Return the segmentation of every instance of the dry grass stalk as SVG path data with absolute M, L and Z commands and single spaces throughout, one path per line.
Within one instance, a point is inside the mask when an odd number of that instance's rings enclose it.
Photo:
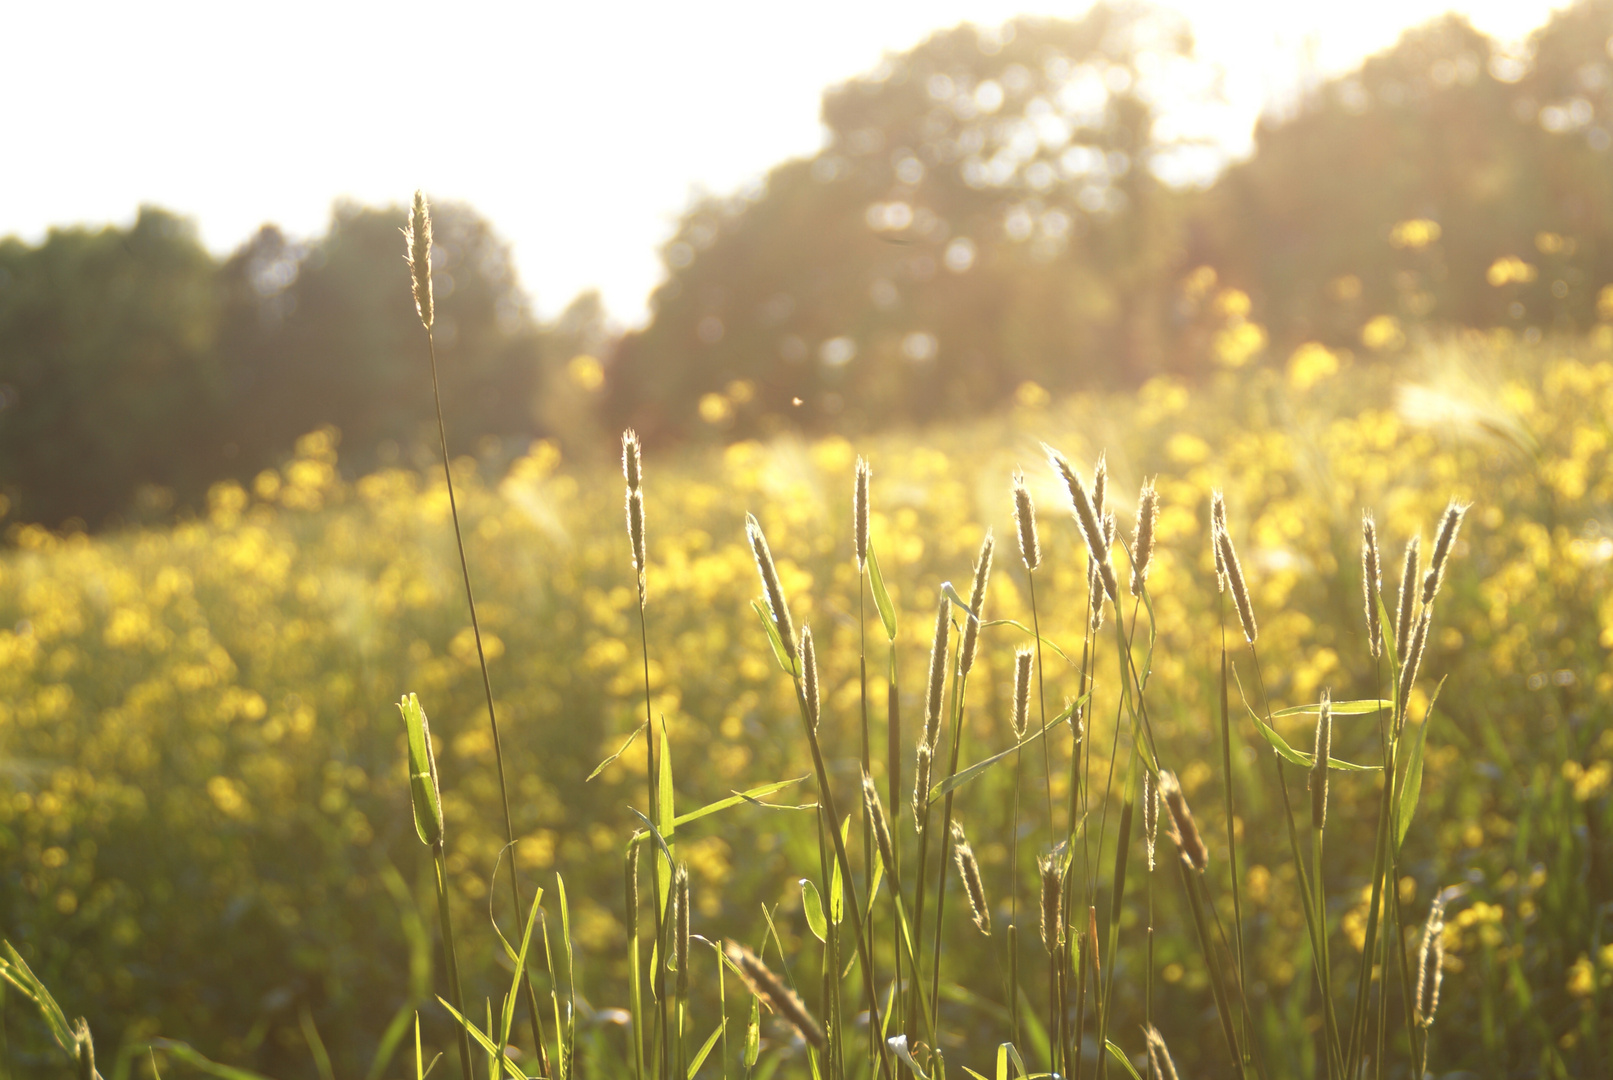
M 1402 578 L 1398 600 L 1396 624 L 1396 652 L 1404 666 L 1411 634 L 1414 628 L 1416 596 L 1420 553 L 1420 537 L 1413 536 L 1407 544 Z
M 803 698 L 805 702 L 811 728 L 815 733 L 819 723 L 821 706 L 819 680 L 815 656 L 815 648 L 810 626 L 803 624 L 800 639 L 798 662 Z
M 1416 1021 L 1423 1029 L 1431 1026 L 1438 1005 L 1444 958 L 1443 932 L 1444 928 L 1443 912 L 1445 900 L 1439 895 L 1432 904 L 1419 947 L 1419 960 L 1415 1004 Z
M 764 1005 L 790 1023 L 810 1046 L 820 1050 L 827 1046 L 827 1041 L 821 1028 L 796 994 L 792 991 L 753 953 L 743 945 L 730 941 L 725 946 L 726 955 L 738 970 L 750 990 Z
M 403 231 L 406 242 L 406 261 L 410 271 L 413 296 L 418 315 L 425 329 L 431 331 L 434 320 L 434 308 L 430 264 L 430 254 L 432 246 L 432 226 L 429 206 L 423 192 L 417 190 L 414 196 L 410 218 Z
M 771 552 L 762 529 L 753 515 L 747 514 L 746 525 L 747 535 L 760 575 L 769 607 L 786 654 L 793 655 L 797 648 L 793 624 Z
M 1035 510 L 1030 494 L 1025 485 L 1023 472 L 1016 469 L 1013 478 L 1013 492 L 1016 526 L 1021 556 L 1028 570 L 1033 571 L 1040 565 L 1041 557 L 1035 519 Z
M 854 545 L 859 572 L 866 568 L 869 536 L 869 498 L 870 468 L 866 460 L 859 456 L 856 463 L 853 509 L 854 527 Z
M 1232 594 L 1246 640 L 1252 645 L 1258 637 L 1258 630 L 1246 582 L 1230 535 L 1223 527 L 1218 536 L 1218 549 L 1225 572 L 1226 582 Z
M 1015 673 L 1012 720 L 1016 740 L 1023 741 L 1028 727 L 1028 712 L 1033 652 L 1029 647 L 1022 647 L 1015 652 Z
M 1436 538 L 1427 573 L 1424 577 L 1421 600 L 1425 606 L 1432 603 L 1442 582 L 1447 562 L 1463 517 L 1468 508 L 1468 504 L 1461 504 L 1452 499 L 1444 512 Z
M 1141 597 L 1154 553 L 1155 539 L 1155 528 L 1158 511 L 1158 496 L 1152 481 L 1146 481 L 1140 492 L 1132 542 L 1132 573 L 1130 583 L 1130 591 L 1134 597 Z
M 994 540 L 992 532 L 988 529 L 982 544 L 975 568 L 969 606 L 971 610 L 966 618 L 959 660 L 961 674 L 967 676 L 973 665 L 977 649 L 981 618 L 994 552 Z
M 894 873 L 895 857 L 893 842 L 888 820 L 872 778 L 865 770 L 862 775 L 864 801 L 880 855 L 888 873 Z M 893 889 L 896 883 L 892 877 Z
M 1331 742 L 1331 710 L 1330 691 L 1324 691 L 1319 706 L 1319 712 L 1314 744 L 1314 757 L 1309 779 L 1312 804 L 1312 823 L 1315 830 L 1322 830 L 1325 824 L 1328 789 L 1328 766 Z
M 968 896 L 974 925 L 983 935 L 990 936 L 990 914 L 976 857 L 959 822 L 955 821 L 951 824 L 955 859 Z
M 1159 791 L 1166 804 L 1171 820 L 1169 835 L 1192 867 L 1202 873 L 1208 868 L 1208 854 L 1177 778 L 1172 772 L 1162 771 L 1159 778 Z
M 1369 511 L 1364 511 L 1362 518 L 1362 568 L 1364 611 L 1368 632 L 1369 653 L 1375 659 L 1381 657 L 1383 644 L 1382 627 L 1378 614 L 1378 598 L 1381 594 L 1381 561 L 1374 518 Z
M 1044 946 L 1050 955 L 1064 944 L 1064 933 L 1061 915 L 1062 907 L 1062 879 L 1057 857 L 1051 853 L 1039 858 L 1040 890 L 1041 936 Z
M 929 676 L 926 692 L 925 719 L 925 741 L 933 751 L 936 745 L 940 731 L 950 627 L 950 601 L 943 593 L 939 600 L 929 668 Z

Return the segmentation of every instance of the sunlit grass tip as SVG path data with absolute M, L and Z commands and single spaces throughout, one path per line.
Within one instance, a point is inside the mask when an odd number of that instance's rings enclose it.
M 967 839 L 961 823 L 954 821 L 951 828 L 955 858 L 969 901 L 974 925 L 983 935 L 990 936 L 990 916 L 977 859 Z
M 1312 824 L 1314 829 L 1321 830 L 1325 826 L 1328 791 L 1328 763 L 1330 755 L 1332 721 L 1330 691 L 1324 690 L 1320 701 L 1314 743 L 1314 756 L 1309 781 L 1312 804 Z
M 800 636 L 798 663 L 803 698 L 812 730 L 817 731 L 821 710 L 819 679 L 815 655 L 815 649 L 810 625 L 803 624 Z
M 1174 773 L 1164 770 L 1159 777 L 1159 791 L 1164 800 L 1171 819 L 1169 835 L 1183 855 L 1195 869 L 1202 873 L 1208 867 L 1208 854 L 1178 780 Z
M 929 675 L 926 692 L 924 740 L 933 750 L 939 737 L 950 632 L 950 601 L 944 593 L 939 597 L 929 668 Z
M 1432 603 L 1442 583 L 1447 563 L 1464 515 L 1469 506 L 1452 499 L 1444 512 L 1431 555 L 1429 567 L 1423 581 L 1421 601 L 1425 606 Z
M 980 624 L 994 552 L 994 540 L 992 531 L 988 529 L 982 543 L 975 567 L 972 590 L 970 596 L 970 612 L 966 615 L 959 661 L 961 674 L 967 676 L 974 663 L 979 638 Z
M 1021 555 L 1028 571 L 1035 571 L 1040 564 L 1041 556 L 1035 518 L 1034 504 L 1026 486 L 1023 471 L 1016 469 L 1013 478 L 1013 492 L 1015 521 Z
M 432 246 L 432 224 L 428 202 L 422 191 L 417 190 L 414 195 L 410 217 L 403 231 L 406 242 L 406 261 L 410 271 L 413 296 L 418 315 L 425 329 L 431 331 L 434 320 L 434 305 L 431 276 L 430 257 Z
M 1227 582 L 1225 562 L 1219 539 L 1225 530 L 1225 507 L 1224 496 L 1220 489 L 1213 489 L 1211 497 L 1211 526 L 1210 537 L 1218 588 L 1223 594 L 1226 590 Z
M 1407 543 L 1398 600 L 1395 629 L 1396 637 L 1396 653 L 1404 665 L 1410 638 L 1414 625 L 1420 553 L 1420 537 L 1414 535 Z
M 1238 557 L 1229 532 L 1223 526 L 1218 535 L 1218 548 L 1228 589 L 1232 594 L 1242 630 L 1248 642 L 1253 645 L 1258 636 L 1258 628 L 1248 589 Z
M 1426 1028 L 1432 1025 L 1438 1004 L 1444 964 L 1443 915 L 1445 900 L 1442 893 L 1432 903 L 1419 946 L 1419 958 L 1415 1002 L 1415 1017 L 1419 1026 Z
M 1378 614 L 1378 599 L 1381 594 L 1381 560 L 1374 518 L 1370 511 L 1362 511 L 1362 571 L 1364 614 L 1368 631 L 1369 654 L 1375 659 L 1381 657 L 1383 644 L 1382 627 Z
M 753 515 L 747 513 L 746 522 L 747 536 L 762 582 L 766 599 L 782 644 L 787 655 L 794 655 L 797 645 L 793 623 L 774 560 L 761 526 Z
M 853 507 L 854 533 L 854 545 L 857 563 L 860 571 L 866 567 L 869 541 L 869 501 L 870 467 L 865 459 L 859 455 L 856 461 Z
M 1021 647 L 1015 653 L 1015 673 L 1013 699 L 1012 723 L 1016 740 L 1023 741 L 1028 727 L 1028 713 L 1032 667 L 1034 652 L 1030 647 Z
M 1108 548 L 1105 542 L 1106 534 L 1101 518 L 1086 489 L 1066 458 L 1057 450 L 1044 444 L 1050 460 L 1063 479 L 1070 495 L 1073 512 L 1088 549 L 1090 557 L 1097 566 L 1102 579 L 1105 594 L 1112 602 L 1118 598 L 1118 584 L 1108 556 Z
M 1130 583 L 1130 591 L 1134 597 L 1141 597 L 1154 554 L 1155 540 L 1155 528 L 1158 512 L 1158 495 L 1152 480 L 1144 483 L 1140 493 L 1132 541 L 1132 571 Z
M 1149 871 L 1154 871 L 1156 864 L 1156 848 L 1159 798 L 1157 785 L 1148 771 L 1144 770 L 1142 774 L 1141 795 L 1143 810 L 1145 847 Z

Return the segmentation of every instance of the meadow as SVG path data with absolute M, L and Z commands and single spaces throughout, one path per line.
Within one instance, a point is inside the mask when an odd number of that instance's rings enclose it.
M 541 442 L 502 474 L 458 457 L 454 488 L 503 742 L 494 746 L 441 470 L 391 469 L 344 481 L 335 431 L 309 433 L 287 467 L 212 488 L 205 516 L 95 537 L 18 526 L 0 565 L 0 848 L 3 933 L 69 1016 L 86 1016 L 106 1076 L 408 1076 L 459 1072 L 431 851 L 417 838 L 401 695 L 416 693 L 434 733 L 446 890 L 468 1016 L 495 1046 L 472 1048 L 473 1069 L 515 1075 L 867 1076 L 881 1067 L 924 1074 L 1270 1076 L 1379 1075 L 1595 1076 L 1613 1061 L 1613 684 L 1612 341 L 1471 334 L 1415 340 L 1396 360 L 1365 362 L 1316 347 L 1187 383 L 1160 377 L 1135 393 L 1050 399 L 1030 384 L 999 417 L 850 442 L 788 439 L 643 455 L 643 619 L 614 443 L 575 463 Z M 1418 671 L 1398 705 L 1396 607 L 1406 542 L 1420 536 L 1425 568 L 1449 504 L 1468 506 L 1450 549 Z M 1072 510 L 1101 457 L 1118 530 L 1102 544 L 1119 585 L 1094 632 L 1089 545 Z M 3 1012 L 8 1072 L 59 1075 L 68 1058 L 15 990 Z M 724 943 L 740 942 L 794 987 L 825 1033 L 792 1024 L 787 1000 L 759 1010 Z M 1375 515 L 1388 643 L 1375 659 L 1362 599 L 1362 511 Z M 1331 724 L 1327 777 L 1325 829 L 1313 829 L 1307 767 L 1325 694 L 1338 703 Z M 1130 590 L 1133 516 L 1145 480 L 1157 494 L 1145 603 Z M 1218 588 L 1217 490 L 1259 635 L 1251 649 L 1233 589 Z M 891 604 L 885 613 L 857 556 L 853 496 L 859 455 L 870 464 L 866 533 Z M 1013 483 L 1018 468 L 1037 511 L 1040 565 L 1022 559 Z M 1157 831 L 1190 832 L 1171 807 L 1187 803 L 1201 839 L 1153 837 L 1145 776 L 1174 796 Z M 547 1046 L 535 1055 L 511 957 L 528 959 Z M 861 949 L 869 946 L 881 1017 L 909 1060 L 869 1033 Z M 914 812 L 915 743 L 937 722 L 930 798 Z M 1383 756 L 1394 751 L 1400 846 L 1384 851 Z M 813 636 L 815 677 L 785 644 L 778 600 Z M 511 872 L 543 908 L 529 949 L 508 893 Z M 1028 708 L 1016 708 L 1016 651 L 1038 641 L 1043 642 Z M 859 780 L 865 759 L 892 838 L 882 858 Z M 766 603 L 747 514 L 776 560 L 777 597 Z M 944 814 L 962 824 L 979 876 L 945 854 Z M 843 846 L 825 838 L 821 776 L 848 826 Z M 940 618 L 952 650 L 931 663 L 942 581 L 958 596 Z M 1443 950 L 1438 1008 L 1414 983 Z M 970 590 L 988 529 L 996 555 L 982 593 Z M 508 780 L 513 849 L 506 846 L 497 754 Z M 656 898 L 685 896 L 660 933 Z M 944 776 L 999 757 L 944 793 Z

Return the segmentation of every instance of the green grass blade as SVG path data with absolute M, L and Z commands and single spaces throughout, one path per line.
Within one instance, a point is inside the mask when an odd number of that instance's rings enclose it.
M 268 1080 L 262 1074 L 212 1061 L 185 1042 L 158 1038 L 144 1044 L 148 1049 L 162 1050 L 203 1073 L 221 1080 Z
M 69 1054 L 73 1054 L 74 1038 L 65 1014 L 48 990 L 32 971 L 14 947 L 7 940 L 3 945 L 4 958 L 0 960 L 0 977 L 13 986 L 38 1007 L 55 1040 Z
M 1297 750 L 1291 747 L 1282 736 L 1266 723 L 1248 702 L 1241 680 L 1233 667 L 1232 672 L 1245 707 L 1260 734 L 1283 759 L 1307 769 L 1312 767 L 1315 755 Z M 1381 765 L 1359 765 L 1329 756 L 1328 769 L 1353 772 L 1370 772 L 1383 770 Z
M 1333 716 L 1373 714 L 1393 707 L 1394 702 L 1386 699 L 1359 699 L 1359 700 L 1333 702 L 1330 711 Z M 1319 703 L 1288 707 L 1271 713 L 1273 718 L 1308 714 L 1313 716 L 1319 712 Z
M 1073 702 L 1061 713 L 1049 721 L 1045 727 L 1028 734 L 1022 741 L 947 778 L 932 787 L 927 801 L 931 804 L 950 792 L 977 778 L 990 768 L 1022 750 L 1032 742 L 1041 738 L 1044 733 L 1067 721 L 1075 709 L 1087 700 L 1090 693 Z
M 1105 1045 L 1109 1054 L 1124 1067 L 1133 1080 L 1141 1080 L 1140 1076 L 1131 1062 L 1122 1049 L 1117 1046 L 1113 1041 L 1106 1040 Z
M 576 991 L 574 957 L 567 896 L 563 878 L 557 873 L 556 878 L 562 925 L 562 940 L 567 970 L 567 1014 L 561 1055 L 563 1077 L 570 1077 L 573 1073 L 576 1039 Z
M 618 750 L 600 763 L 585 779 L 584 783 L 588 783 L 599 775 L 609 766 L 621 757 L 630 747 L 635 740 L 646 728 L 648 721 L 640 723 Z
M 473 1023 L 461 1015 L 446 999 L 438 996 L 438 1000 L 454 1019 L 484 1051 L 495 1056 L 499 1049 L 492 1039 Z M 503 1066 L 514 1080 L 533 1080 L 520 1070 L 513 1062 L 506 1059 Z M 228 1076 L 214 1072 L 223 1080 L 265 1080 L 249 1073 L 236 1076 Z
M 334 1080 L 334 1074 L 328 1052 L 319 1034 L 308 1006 L 304 1004 L 299 1011 L 299 1025 L 314 1061 L 321 1080 Z
M 693 811 L 674 817 L 672 823 L 674 827 L 686 825 L 720 811 L 739 804 L 754 801 L 777 792 L 786 787 L 803 782 L 811 774 L 804 774 L 799 777 L 758 786 L 743 792 L 738 792 Z
M 711 1034 L 693 1058 L 686 1073 L 688 1080 L 693 1080 L 697 1072 L 714 1048 L 726 1029 L 726 1017 Z
M 1077 666 L 1074 660 L 1061 649 L 1056 642 L 1044 636 L 1040 636 L 1031 628 L 1015 620 L 1009 619 L 997 619 L 981 622 L 981 629 L 1002 625 L 1010 626 L 1020 630 L 1034 640 L 1038 640 L 1045 646 L 1057 654 L 1071 667 Z
M 878 611 L 888 639 L 894 643 L 897 632 L 897 617 L 895 609 L 888 594 L 873 545 L 870 543 L 868 550 L 868 560 L 871 588 Z
M 821 943 L 828 943 L 828 926 L 819 892 L 813 882 L 808 878 L 803 877 L 799 880 L 805 916 L 810 930 Z
M 412 1003 L 405 1003 L 394 1015 L 381 1037 L 366 1076 L 366 1080 L 379 1080 L 408 1031 L 410 1019 L 416 1014 Z
M 1403 843 L 1418 805 L 1423 767 L 1424 751 L 1428 730 L 1432 722 L 1436 702 L 1445 682 L 1443 677 L 1430 700 L 1418 733 L 1411 746 L 1409 759 L 1401 786 L 1395 814 L 1395 847 L 1397 851 Z
M 753 600 L 751 605 L 761 621 L 778 663 L 783 671 L 793 677 L 795 673 L 794 660 L 785 648 L 776 626 L 763 603 L 758 600 Z

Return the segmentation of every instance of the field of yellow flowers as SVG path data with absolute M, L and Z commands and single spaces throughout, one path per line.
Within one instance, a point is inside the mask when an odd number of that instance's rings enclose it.
M 0 926 L 71 1014 L 89 1017 L 107 1075 L 150 1073 L 158 1058 L 118 1051 L 160 1036 L 187 1040 L 208 1057 L 279 1077 L 404 1075 L 407 1056 L 373 1057 L 388 1025 L 421 1009 L 428 1049 L 453 1041 L 439 1005 L 432 866 L 413 835 L 399 694 L 418 692 L 436 732 L 467 1001 L 497 1000 L 509 977 L 487 919 L 516 923 L 494 871 L 549 890 L 565 875 L 575 949 L 581 1075 L 622 1075 L 627 974 L 621 854 L 645 801 L 643 739 L 585 784 L 643 720 L 637 598 L 612 447 L 576 464 L 541 442 L 500 477 L 456 461 L 459 507 L 500 716 L 518 846 L 507 856 L 482 690 L 441 475 L 398 470 L 343 481 L 333 432 L 313 433 L 283 470 L 213 490 L 205 517 L 93 539 L 18 527 L 0 565 Z M 896 603 L 903 713 L 920 716 L 937 585 L 965 585 L 986 528 L 1000 539 L 985 616 L 1029 622 L 1024 566 L 1013 553 L 1012 472 L 1022 466 L 1040 512 L 1044 566 L 1036 578 L 1043 635 L 1079 654 L 1086 611 L 1085 553 L 1041 441 L 1087 468 L 1106 450 L 1112 503 L 1127 524 L 1144 478 L 1159 490 L 1150 709 L 1212 850 L 1212 874 L 1226 874 L 1216 715 L 1220 607 L 1209 535 L 1209 493 L 1222 488 L 1259 615 L 1265 685 L 1278 705 L 1379 695 L 1360 604 L 1360 512 L 1374 510 L 1390 579 L 1409 536 L 1429 535 L 1450 498 L 1470 502 L 1409 714 L 1420 723 L 1439 678 L 1418 816 L 1406 839 L 1399 888 L 1411 940 L 1436 893 L 1447 895 L 1444 995 L 1431 1032 L 1430 1067 L 1488 1075 L 1605 1076 L 1613 1052 L 1613 351 L 1592 340 L 1527 346 L 1472 335 L 1424 343 L 1394 368 L 1303 350 L 1287 365 L 1250 367 L 1199 386 L 1159 378 L 1132 395 L 1048 402 L 1030 386 L 1009 416 L 871 441 L 780 441 L 645 456 L 649 672 L 654 711 L 668 725 L 679 812 L 746 788 L 809 774 L 793 698 L 750 603 L 761 593 L 743 523 L 752 512 L 766 530 L 797 620 L 812 622 L 823 674 L 823 739 L 836 781 L 856 791 L 859 575 L 852 557 L 851 478 L 858 453 L 872 463 L 872 539 Z M 798 880 L 819 866 L 806 783 L 680 828 L 696 934 L 757 942 L 769 911 L 787 955 L 813 946 Z M 1235 699 L 1243 899 L 1254 1021 L 1293 1057 L 1269 1063 L 1275 1075 L 1318 1075 L 1315 987 L 1289 859 L 1253 730 Z M 1155 1017 L 1185 1075 L 1217 1075 L 1224 1063 L 1207 977 L 1172 878 L 1161 879 L 1153 959 Z M 1360 955 L 1379 784 L 1371 773 L 1334 776 L 1325 889 L 1334 953 Z M 942 1004 L 948 1058 L 984 1071 L 1003 1032 L 1002 963 L 959 917 Z M 967 722 L 975 757 L 1007 747 L 1014 651 L 1027 637 L 1004 624 L 984 629 Z M 1011 769 L 995 769 L 957 797 L 988 883 L 1007 875 Z M 1117 1031 L 1138 1044 L 1144 955 L 1131 934 L 1116 963 Z M 4 1017 L 12 1068 L 47 1069 L 38 1025 L 13 1004 Z M 1340 717 L 1333 754 L 1376 761 L 1376 730 Z M 1116 692 L 1100 678 L 1090 713 L 1098 756 L 1107 754 Z M 1073 670 L 1048 654 L 1049 707 L 1077 695 Z M 882 733 L 884 640 L 871 604 L 868 619 Z M 1292 744 L 1309 747 L 1311 719 L 1278 723 Z M 773 1063 L 790 1058 L 786 1035 L 768 1026 Z M 1034 859 L 1020 858 L 1024 897 L 1034 897 Z

